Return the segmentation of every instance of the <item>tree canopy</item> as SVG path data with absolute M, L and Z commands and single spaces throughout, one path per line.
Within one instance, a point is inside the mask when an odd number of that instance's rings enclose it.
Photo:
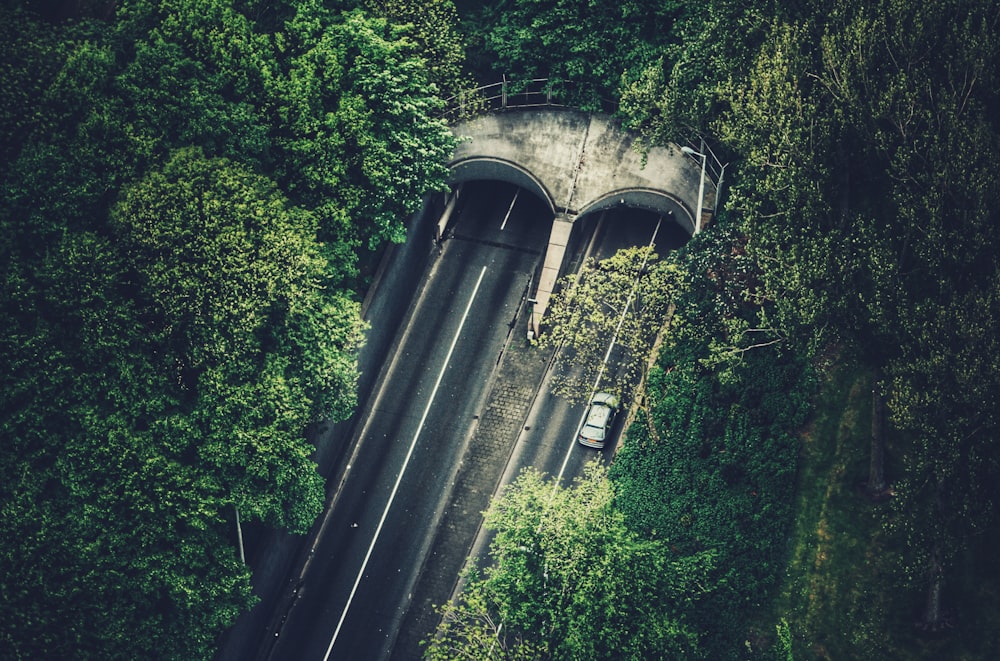
M 676 263 L 660 260 L 650 247 L 622 250 L 611 258 L 586 264 L 579 274 L 567 276 L 561 281 L 545 318 L 546 329 L 538 343 L 544 347 L 559 347 L 571 357 L 561 363 L 554 377 L 553 390 L 564 397 L 585 397 L 600 376 L 599 389 L 614 391 L 627 399 L 639 383 L 658 333 L 664 324 L 679 275 Z M 604 364 L 611 338 L 618 350 L 611 365 Z
M 470 54 L 474 62 L 481 62 L 479 75 L 497 79 L 504 74 L 515 81 L 533 78 L 547 78 L 564 101 L 588 109 L 599 109 L 615 102 L 621 85 L 656 60 L 669 39 L 673 25 L 685 11 L 682 2 L 635 0 L 617 3 L 581 2 L 573 0 L 513 0 L 484 4 L 470 34 L 470 42 L 479 46 Z
M 305 433 L 312 422 L 347 419 L 355 407 L 356 357 L 365 330 L 359 314 L 359 261 L 387 242 L 403 240 L 406 222 L 428 192 L 442 189 L 453 138 L 436 114 L 441 102 L 428 78 L 423 51 L 402 26 L 347 6 L 335 10 L 320 2 L 271 3 L 187 0 L 82 4 L 45 16 L 5 3 L 0 114 L 0 262 L 4 273 L 0 305 L 9 324 L 0 340 L 0 422 L 5 440 L 0 448 L 0 557 L 8 569 L 0 579 L 3 646 L 12 658 L 207 658 L 219 633 L 252 604 L 249 569 L 240 563 L 235 536 L 236 517 L 301 533 L 310 527 L 324 502 L 324 484 Z
M 497 658 L 608 659 L 700 658 L 698 639 L 685 623 L 684 608 L 704 591 L 703 583 L 716 562 L 712 552 L 674 559 L 660 542 L 644 540 L 626 528 L 621 514 L 613 507 L 613 492 L 598 462 L 592 462 L 571 488 L 560 488 L 535 470 L 525 470 L 487 513 L 485 525 L 496 533 L 489 550 L 492 562 L 482 574 L 472 573 L 457 604 L 444 607 L 444 626 L 430 643 L 425 659 L 493 659 Z

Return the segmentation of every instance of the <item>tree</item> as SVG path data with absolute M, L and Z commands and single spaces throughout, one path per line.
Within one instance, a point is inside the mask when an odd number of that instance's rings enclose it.
M 119 8 L 112 29 L 117 48 L 126 50 L 116 84 L 133 131 L 153 150 L 152 157 L 157 161 L 165 159 L 172 148 L 198 146 L 211 156 L 222 156 L 256 166 L 265 164 L 271 144 L 269 133 L 276 128 L 266 113 L 265 83 L 280 65 L 266 36 L 254 33 L 249 20 L 236 10 L 231 2 L 200 2 L 196 0 L 168 0 L 164 2 L 133 0 Z
M 893 367 L 894 379 L 891 409 L 896 425 L 914 441 L 914 450 L 904 455 L 906 473 L 898 486 L 888 526 L 908 543 L 903 572 L 908 583 L 926 586 L 928 597 L 919 625 L 935 631 L 947 624 L 947 613 L 942 604 L 942 585 L 948 581 L 949 570 L 972 539 L 995 522 L 994 486 L 1000 467 L 997 458 L 997 416 L 994 402 L 1000 389 L 997 339 L 993 327 L 1000 310 L 1000 275 L 994 275 L 989 282 L 946 305 L 924 307 L 922 323 L 913 325 L 918 335 L 905 344 L 905 352 Z
M 400 26 L 409 26 L 404 33 L 414 42 L 428 69 L 428 81 L 436 86 L 439 93 L 446 98 L 454 95 L 471 85 L 467 83 L 463 69 L 465 58 L 464 40 L 459 28 L 459 19 L 453 0 L 367 0 L 366 4 L 372 13 Z
M 360 342 L 361 324 L 355 303 L 325 292 L 326 268 L 316 241 L 317 222 L 309 212 L 290 206 L 271 182 L 222 159 L 207 159 L 197 150 L 179 150 L 164 167 L 126 191 L 111 220 L 136 272 L 149 333 L 163 345 L 164 358 L 204 435 L 200 455 L 228 475 L 228 490 L 239 497 L 240 512 L 304 532 L 322 505 L 322 484 L 309 457 L 311 449 L 301 437 L 308 421 L 345 418 L 354 407 L 355 368 L 353 356 Z
M 876 7 L 848 1 L 836 4 L 826 19 L 782 20 L 773 27 L 775 38 L 758 50 L 750 77 L 732 79 L 725 97 L 732 109 L 716 124 L 723 139 L 745 159 L 728 209 L 739 214 L 763 278 L 762 294 L 775 302 L 779 321 L 800 346 L 819 356 L 830 346 L 858 355 L 890 384 L 889 419 L 917 444 L 896 492 L 907 494 L 893 509 L 923 551 L 920 575 L 931 575 L 929 604 L 939 604 L 941 580 L 979 514 L 962 504 L 980 492 L 979 477 L 951 490 L 969 456 L 982 456 L 989 442 L 979 435 L 985 400 L 957 405 L 936 384 L 957 378 L 983 359 L 967 348 L 972 328 L 944 332 L 945 320 L 973 319 L 971 300 L 984 301 L 981 287 L 997 273 L 996 182 L 982 174 L 997 152 L 996 82 L 996 7 L 964 2 L 885 2 Z M 910 410 L 916 399 L 939 417 L 914 426 Z M 882 443 L 872 442 L 872 483 L 880 482 Z M 927 336 L 931 329 L 948 333 L 945 343 Z M 873 426 L 879 430 L 879 401 L 875 399 Z M 945 373 L 934 379 L 927 370 L 931 363 Z M 985 464 L 969 475 L 992 474 Z
M 384 242 L 401 242 L 405 236 L 404 221 L 421 207 L 423 198 L 428 192 L 444 190 L 447 173 L 446 161 L 454 149 L 455 140 L 442 119 L 435 117 L 443 104 L 428 79 L 424 60 L 402 28 L 357 11 L 344 15 L 341 22 L 324 23 L 325 11 L 303 2 L 288 27 L 289 76 L 268 82 L 277 113 L 288 121 L 288 129 L 275 136 L 280 158 L 276 159 L 277 178 L 297 203 L 312 210 L 319 217 L 322 239 L 347 247 L 348 257 L 358 247 L 373 250 Z
M 661 261 L 649 247 L 625 249 L 598 263 L 591 260 L 578 275 L 564 277 L 543 320 L 546 328 L 539 342 L 543 347 L 563 347 L 572 357 L 562 372 L 555 375 L 553 388 L 566 397 L 586 397 L 599 377 L 608 382 L 602 387 L 626 395 L 638 384 L 658 332 L 667 321 L 672 292 L 679 276 L 678 268 L 669 260 Z M 615 365 L 605 365 L 612 340 L 618 349 Z
M 420 208 L 424 194 L 444 188 L 447 170 L 444 164 L 454 147 L 454 137 L 437 115 L 442 101 L 428 77 L 423 43 L 406 38 L 407 30 L 358 11 L 341 14 L 314 0 L 268 9 L 287 18 L 273 34 L 256 32 L 254 27 L 276 29 L 271 20 L 249 7 L 242 12 L 228 2 L 199 3 L 189 0 L 154 3 L 136 0 L 122 7 L 115 28 L 122 47 L 135 51 L 119 80 L 136 129 L 161 150 L 196 144 L 210 156 L 221 155 L 267 172 L 295 204 L 316 214 L 328 261 L 348 283 L 356 276 L 358 247 L 374 250 L 386 241 L 402 241 L 405 220 Z M 257 24 L 249 16 L 262 15 Z
M 644 66 L 631 69 L 622 84 L 620 110 L 627 125 L 641 132 L 644 140 L 651 144 L 683 143 L 694 135 L 711 135 L 712 122 L 728 107 L 722 93 L 726 81 L 744 81 L 747 77 L 754 54 L 766 40 L 774 22 L 775 3 L 744 3 L 727 0 L 714 0 L 700 4 L 697 9 L 682 12 L 672 27 L 666 43 L 655 52 L 655 56 Z
M 577 2 L 573 0 L 518 0 L 486 8 L 481 37 L 495 76 L 505 74 L 515 79 L 548 78 L 564 101 L 590 110 L 600 110 L 618 96 L 618 89 L 629 72 L 640 70 L 656 57 L 656 48 L 669 34 L 674 22 L 683 10 L 679 2 L 650 2 L 635 0 L 614 4 Z
M 0 108 L 0 176 L 4 176 L 29 135 L 34 129 L 32 107 L 43 102 L 43 95 L 58 73 L 66 57 L 65 50 L 68 45 L 61 38 L 63 34 L 52 26 L 43 24 L 23 10 L 12 10 L 5 7 L 0 9 L 0 21 L 9 28 L 0 37 L 0 49 L 4 54 L 0 67 L 0 94 L 5 101 Z
M 874 499 L 880 499 L 892 494 L 885 472 L 885 445 L 886 401 L 885 386 L 882 382 L 882 375 L 881 370 L 877 369 L 874 376 L 872 388 L 871 448 L 869 466 L 869 475 L 864 487 L 867 494 Z
M 904 529 L 914 553 L 907 561 L 907 575 L 926 583 L 928 596 L 921 626 L 935 630 L 943 625 L 942 589 L 961 550 L 992 517 L 986 484 L 995 478 L 997 465 L 983 458 L 994 455 L 992 403 L 999 389 L 991 376 L 995 347 L 983 334 L 985 320 L 995 315 L 996 245 L 1000 243 L 996 213 L 1000 187 L 981 171 L 1000 149 L 995 117 L 997 73 L 996 8 L 973 3 L 887 3 L 879 21 L 872 23 L 878 45 L 868 63 L 863 109 L 875 120 L 872 141 L 879 149 L 890 183 L 887 196 L 895 215 L 883 243 L 891 247 L 894 267 L 873 319 L 898 348 L 891 354 L 887 372 L 891 376 L 890 418 L 915 445 L 906 455 L 900 502 L 894 504 L 892 526 Z
M 78 656 L 125 659 L 137 657 L 206 658 L 217 632 L 251 604 L 249 570 L 240 564 L 227 534 L 231 528 L 221 515 L 230 499 L 210 470 L 191 460 L 199 436 L 181 413 L 171 387 L 171 375 L 158 364 L 156 346 L 145 333 L 133 300 L 119 295 L 128 280 L 128 268 L 110 240 L 93 234 L 67 232 L 33 276 L 36 291 L 23 292 L 16 325 L 2 346 L 4 409 L 0 423 L 9 442 L 2 447 L 3 481 L 0 558 L 16 571 L 4 572 L 2 616 L 10 625 L 3 635 L 5 647 L 14 658 Z
M 712 552 L 718 559 L 709 594 L 688 608 L 689 622 L 702 635 L 702 647 L 711 658 L 730 658 L 741 653 L 754 610 L 768 598 L 780 578 L 785 539 L 790 525 L 798 448 L 797 433 L 810 411 L 810 372 L 781 335 L 768 329 L 769 303 L 751 295 L 759 285 L 753 259 L 746 253 L 745 240 L 725 217 L 670 256 L 681 276 L 672 294 L 674 312 L 641 396 L 639 409 L 608 473 L 616 492 L 615 506 L 624 514 L 626 525 L 644 538 L 661 541 L 677 558 Z
M 492 563 L 482 575 L 470 575 L 457 604 L 444 606 L 443 626 L 429 643 L 425 659 L 474 658 L 638 659 L 698 657 L 698 640 L 684 623 L 683 606 L 702 592 L 701 583 L 713 565 L 712 553 L 673 560 L 660 544 L 642 540 L 627 529 L 613 505 L 613 492 L 598 462 L 592 462 L 570 489 L 561 488 L 531 469 L 525 470 L 487 512 L 485 525 L 496 533 L 489 550 Z

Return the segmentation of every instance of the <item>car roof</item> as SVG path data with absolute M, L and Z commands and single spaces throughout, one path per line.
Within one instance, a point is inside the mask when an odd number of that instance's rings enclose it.
M 605 392 L 600 392 L 595 394 L 592 399 L 592 403 L 598 403 L 603 404 L 612 408 L 616 408 L 618 404 L 617 397 L 611 393 Z
M 611 410 L 605 406 L 591 407 L 585 426 L 590 427 L 603 428 L 610 416 Z
M 595 398 L 589 410 L 585 426 L 603 428 L 606 424 L 612 413 L 614 407 L 611 402 L 603 400 L 599 401 Z

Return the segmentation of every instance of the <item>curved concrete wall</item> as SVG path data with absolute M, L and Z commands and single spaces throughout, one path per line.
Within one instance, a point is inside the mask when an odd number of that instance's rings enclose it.
M 537 178 L 534 174 L 518 164 L 501 158 L 473 156 L 462 160 L 452 161 L 449 165 L 451 171 L 449 179 L 449 183 L 458 183 L 466 181 L 483 180 L 500 181 L 513 184 L 530 191 L 546 202 L 554 214 L 556 210 L 556 203 L 553 196 L 544 183 Z
M 621 204 L 672 214 L 676 222 L 693 234 L 701 169 L 678 149 L 657 147 L 650 149 L 644 157 L 635 148 L 635 136 L 621 128 L 607 116 L 563 109 L 518 109 L 475 118 L 453 126 L 453 133 L 461 140 L 450 162 L 452 183 L 481 179 L 506 181 L 530 190 L 549 203 L 554 212 L 571 217 Z
M 610 192 L 603 197 L 593 201 L 586 207 L 580 211 L 580 215 L 599 211 L 622 205 L 647 210 L 670 217 L 690 235 L 695 234 L 695 228 L 690 210 L 680 198 L 665 192 L 651 189 L 623 189 Z

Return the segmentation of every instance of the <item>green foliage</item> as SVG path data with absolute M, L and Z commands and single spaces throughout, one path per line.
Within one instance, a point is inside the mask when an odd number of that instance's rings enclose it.
M 135 39 L 129 48 L 134 50 L 117 80 L 123 100 L 133 121 L 133 129 L 161 150 L 156 156 L 165 157 L 165 151 L 177 146 L 197 145 L 210 154 L 254 162 L 263 158 L 269 147 L 268 126 L 259 106 L 262 89 L 261 75 L 275 66 L 266 39 L 252 33 L 248 21 L 225 3 L 198 3 L 186 0 L 162 3 L 132 2 L 123 7 L 116 28 L 120 39 Z
M 0 21 L 7 27 L 0 36 L 0 50 L 4 55 L 0 63 L 0 97 L 5 100 L 0 109 L 0 176 L 6 174 L 6 170 L 30 133 L 37 118 L 32 109 L 41 102 L 45 91 L 57 74 L 65 58 L 65 46 L 60 39 L 60 32 L 33 19 L 23 11 L 14 11 L 3 8 L 0 12 Z
M 402 220 L 418 211 L 427 192 L 444 190 L 447 171 L 445 163 L 455 147 L 455 140 L 442 119 L 432 119 L 443 106 L 427 82 L 424 63 L 414 55 L 412 44 L 401 38 L 401 31 L 382 20 L 365 18 L 361 13 L 350 14 L 339 30 L 340 39 L 347 45 L 345 60 L 353 63 L 349 71 L 351 85 L 340 102 L 341 123 L 347 139 L 349 163 L 348 181 L 363 193 L 355 213 L 372 225 L 363 235 L 371 249 L 383 241 L 401 242 L 405 236 Z M 351 190 L 343 196 L 351 200 Z
M 764 305 L 766 324 L 800 353 L 826 361 L 833 347 L 886 373 L 893 384 L 890 403 L 894 424 L 915 442 L 904 461 L 887 531 L 912 549 L 902 561 L 910 578 L 932 586 L 951 570 L 971 537 L 995 520 L 991 504 L 996 495 L 982 487 L 997 476 L 997 465 L 983 458 L 995 455 L 992 412 L 999 387 L 989 375 L 995 350 L 984 329 L 995 315 L 992 291 L 997 273 L 997 181 L 986 174 L 998 153 L 996 4 L 946 0 L 924 3 L 889 0 L 875 4 L 844 0 L 821 12 L 809 2 L 742 9 L 727 1 L 710 2 L 690 44 L 706 44 L 723 29 L 729 33 L 713 45 L 734 57 L 711 58 L 715 68 L 696 68 L 696 80 L 686 79 L 686 54 L 649 73 L 630 98 L 632 116 L 654 142 L 686 137 L 687 131 L 712 131 L 740 161 L 731 171 L 728 214 L 737 224 L 758 281 L 748 293 Z M 739 18 L 758 16 L 754 29 L 744 30 Z
M 861 2 L 838 2 L 828 21 L 780 29 L 822 32 L 822 39 L 806 38 L 760 49 L 755 75 L 733 95 L 733 117 L 720 121 L 725 133 L 760 171 L 743 168 L 742 199 L 767 201 L 767 207 L 740 204 L 748 236 L 758 236 L 755 255 L 764 273 L 766 294 L 776 301 L 782 323 L 816 349 L 833 337 L 887 373 L 894 385 L 889 404 L 897 427 L 918 442 L 898 477 L 890 532 L 904 532 L 908 547 L 905 574 L 932 587 L 955 561 L 969 537 L 993 521 L 990 493 L 983 487 L 997 476 L 996 463 L 982 459 L 995 454 L 993 409 L 999 385 L 990 377 L 995 351 L 985 329 L 995 317 L 993 288 L 1000 266 L 996 258 L 998 186 L 994 178 L 981 176 L 1000 148 L 996 119 L 997 41 L 990 38 L 996 8 L 967 2 L 884 2 L 876 12 Z M 777 141 L 785 158 L 775 175 L 758 148 Z M 783 86 L 762 86 L 777 71 Z M 763 103 L 758 117 L 745 111 Z
M 616 501 L 631 528 L 662 542 L 681 557 L 708 550 L 719 555 L 718 587 L 692 617 L 699 631 L 705 635 L 715 656 L 729 656 L 746 634 L 745 616 L 761 605 L 774 586 L 776 574 L 784 559 L 783 541 L 791 515 L 789 500 L 793 492 L 797 446 L 786 425 L 802 417 L 783 404 L 786 391 L 795 389 L 795 370 L 771 370 L 769 376 L 759 374 L 766 361 L 748 360 L 747 373 L 729 389 L 720 387 L 708 374 L 699 378 L 679 366 L 661 378 L 651 378 L 651 399 L 660 398 L 647 421 L 645 414 L 638 416 L 611 472 L 618 496 Z M 740 388 L 748 389 L 742 401 L 736 398 Z M 764 356 L 769 364 L 775 357 Z
M 133 125 L 155 144 L 169 146 L 198 145 L 210 155 L 222 155 L 267 170 L 293 201 L 317 214 L 322 238 L 346 277 L 353 276 L 356 245 L 373 249 L 385 241 L 402 241 L 404 220 L 418 209 L 426 192 L 443 189 L 446 173 L 443 163 L 455 145 L 445 123 L 435 118 L 441 102 L 428 78 L 425 55 L 401 28 L 355 11 L 340 17 L 318 2 L 297 3 L 279 33 L 255 33 L 253 21 L 226 2 L 200 7 L 191 0 L 176 0 L 170 4 L 134 2 L 121 9 L 117 30 L 121 39 L 135 39 L 134 55 L 119 81 L 134 116 Z
M 710 551 L 719 558 L 712 592 L 692 610 L 692 620 L 712 658 L 727 658 L 736 654 L 747 633 L 747 615 L 762 604 L 772 590 L 784 558 L 783 542 L 790 520 L 798 448 L 795 434 L 809 413 L 810 384 L 803 367 L 781 344 L 768 343 L 731 347 L 726 340 L 743 341 L 744 332 L 733 334 L 731 328 L 744 328 L 736 320 L 761 314 L 757 306 L 742 299 L 747 275 L 739 270 L 748 261 L 733 252 L 722 227 L 719 236 L 697 241 L 681 252 L 679 268 L 688 276 L 675 298 L 676 311 L 659 358 L 647 381 L 647 409 L 637 415 L 609 473 L 616 491 L 616 506 L 623 512 L 627 526 L 647 538 L 658 540 L 680 558 Z M 697 268 L 708 259 L 714 271 Z
M 486 7 L 481 22 L 483 49 L 487 54 L 478 57 L 491 63 L 493 78 L 505 74 L 513 79 L 548 78 L 553 84 L 565 88 L 565 101 L 587 109 L 600 109 L 618 96 L 618 88 L 631 71 L 641 70 L 657 57 L 657 49 L 669 35 L 674 22 L 682 10 L 682 3 L 635 0 L 614 4 L 573 0 L 518 0 Z
M 776 646 L 775 658 L 784 661 L 794 661 L 794 657 L 792 647 L 792 635 L 788 621 L 782 618 L 776 626 L 777 643 Z
M 135 271 L 149 334 L 159 342 L 179 386 L 179 397 L 196 402 L 192 414 L 206 434 L 200 457 L 233 479 L 233 492 L 246 495 L 240 510 L 274 524 L 304 532 L 321 507 L 322 489 L 301 434 L 308 421 L 346 418 L 354 404 L 355 368 L 351 357 L 361 341 L 356 303 L 324 293 L 325 263 L 315 240 L 316 222 L 310 213 L 290 206 L 270 182 L 222 159 L 205 159 L 199 150 L 179 150 L 163 168 L 126 190 L 110 221 Z
M 749 3 L 738 0 L 710 0 L 696 5 L 687 5 L 674 22 L 666 39 L 646 63 L 629 70 L 621 90 L 621 113 L 629 126 L 641 132 L 645 140 L 653 144 L 684 143 L 694 136 L 710 137 L 717 133 L 717 121 L 729 108 L 729 91 L 733 86 L 744 87 L 754 84 L 759 71 L 753 70 L 759 51 L 767 48 L 778 31 L 790 26 L 805 27 L 828 12 L 825 5 L 807 0 L 799 2 L 771 0 Z M 715 143 L 712 148 L 733 154 L 732 145 Z
M 426 66 L 403 29 L 357 11 L 343 16 L 343 22 L 325 26 L 309 3 L 304 3 L 288 26 L 287 41 L 279 41 L 279 48 L 287 52 L 291 69 L 288 76 L 268 81 L 278 115 L 287 123 L 286 131 L 276 136 L 275 145 L 279 153 L 274 162 L 279 183 L 291 191 L 294 200 L 314 210 L 320 218 L 322 238 L 353 247 L 360 244 L 372 250 L 385 241 L 401 242 L 404 237 L 403 221 L 419 208 L 426 193 L 444 189 L 447 172 L 444 162 L 454 149 L 454 138 L 442 120 L 435 118 L 442 105 L 427 77 Z
M 387 19 L 394 24 L 407 27 L 406 35 L 414 41 L 425 61 L 428 72 L 428 80 L 436 86 L 442 97 L 447 98 L 470 86 L 466 81 L 463 72 L 465 57 L 464 39 L 459 30 L 459 21 L 454 2 L 450 0 L 367 0 L 366 4 L 372 13 Z
M 851 334 L 868 318 L 864 310 L 858 318 L 857 289 L 869 294 L 870 288 L 858 287 L 865 257 L 868 217 L 845 218 L 847 211 L 834 209 L 838 182 L 833 173 L 843 164 L 838 162 L 838 128 L 834 126 L 823 98 L 817 98 L 818 83 L 808 73 L 815 68 L 814 53 L 806 51 L 813 38 L 808 25 L 778 25 L 758 56 L 747 84 L 733 84 L 726 95 L 732 110 L 718 126 L 723 138 L 743 155 L 738 182 L 730 190 L 729 207 L 741 220 L 751 254 L 761 273 L 760 295 L 773 302 L 777 322 L 792 335 L 803 351 L 814 351 Z
M 356 354 L 363 336 L 356 292 L 344 287 L 357 274 L 357 250 L 402 238 L 404 222 L 428 191 L 442 188 L 453 138 L 435 115 L 439 104 L 418 46 L 384 20 L 336 12 L 319 3 L 236 3 L 219 0 L 130 1 L 117 3 L 113 18 L 47 23 L 28 11 L 3 10 L 0 184 L 0 307 L 8 324 L 0 339 L 0 478 L 0 560 L 15 570 L 0 576 L 0 614 L 7 623 L 0 641 L 11 658 L 209 658 L 218 633 L 251 605 L 250 571 L 236 560 L 234 515 L 302 533 L 322 508 L 325 491 L 304 432 L 312 421 L 345 419 L 355 406 Z M 77 2 L 80 14 L 104 14 Z
M 493 562 L 482 575 L 470 575 L 458 603 L 443 607 L 444 621 L 424 656 L 429 659 L 475 658 L 629 659 L 700 658 L 697 638 L 685 624 L 684 610 L 704 592 L 704 582 L 715 563 L 714 553 L 701 553 L 682 558 L 672 557 L 659 542 L 642 540 L 626 528 L 621 514 L 614 510 L 612 488 L 598 462 L 592 462 L 571 488 L 562 488 L 528 468 L 489 509 L 485 525 L 496 533 L 489 550 Z
M 678 274 L 676 266 L 670 261 L 660 261 L 650 248 L 632 248 L 620 251 L 613 256 L 598 263 L 590 261 L 577 276 L 566 276 L 561 283 L 544 318 L 545 330 L 538 343 L 544 347 L 562 347 L 573 356 L 564 369 L 553 374 L 553 390 L 569 399 L 586 397 L 600 375 L 599 389 L 613 391 L 627 398 L 641 379 L 653 344 L 665 322 Z M 617 369 L 613 375 L 605 371 L 604 359 L 613 338 L 621 354 L 616 354 Z
M 192 658 L 207 657 L 217 631 L 250 605 L 249 571 L 238 562 L 225 532 L 230 528 L 220 512 L 229 500 L 213 473 L 189 459 L 199 436 L 184 418 L 170 412 L 177 406 L 167 375 L 157 367 L 153 345 L 143 332 L 133 301 L 117 292 L 128 271 L 110 241 L 90 234 L 67 235 L 38 272 L 38 290 L 29 297 L 22 290 L 18 321 L 4 341 L 4 444 L 0 452 L 4 481 L 0 525 L 4 541 L 0 553 L 6 565 L 20 570 L 4 573 L 2 617 L 12 625 L 4 633 L 4 645 L 13 658 L 78 656 Z
M 906 546 L 898 568 L 901 583 L 908 588 L 925 587 L 946 569 L 956 565 L 975 540 L 996 524 L 996 477 L 1000 471 L 997 440 L 998 421 L 995 403 L 1000 387 L 1000 368 L 995 323 L 1000 313 L 1000 272 L 989 282 L 940 306 L 927 305 L 918 310 L 919 320 L 892 369 L 894 376 L 891 404 L 895 425 L 913 441 L 912 449 L 903 456 L 904 473 L 894 486 L 895 497 L 886 518 L 887 531 Z M 934 614 L 924 613 L 927 627 L 936 628 L 942 624 Z

